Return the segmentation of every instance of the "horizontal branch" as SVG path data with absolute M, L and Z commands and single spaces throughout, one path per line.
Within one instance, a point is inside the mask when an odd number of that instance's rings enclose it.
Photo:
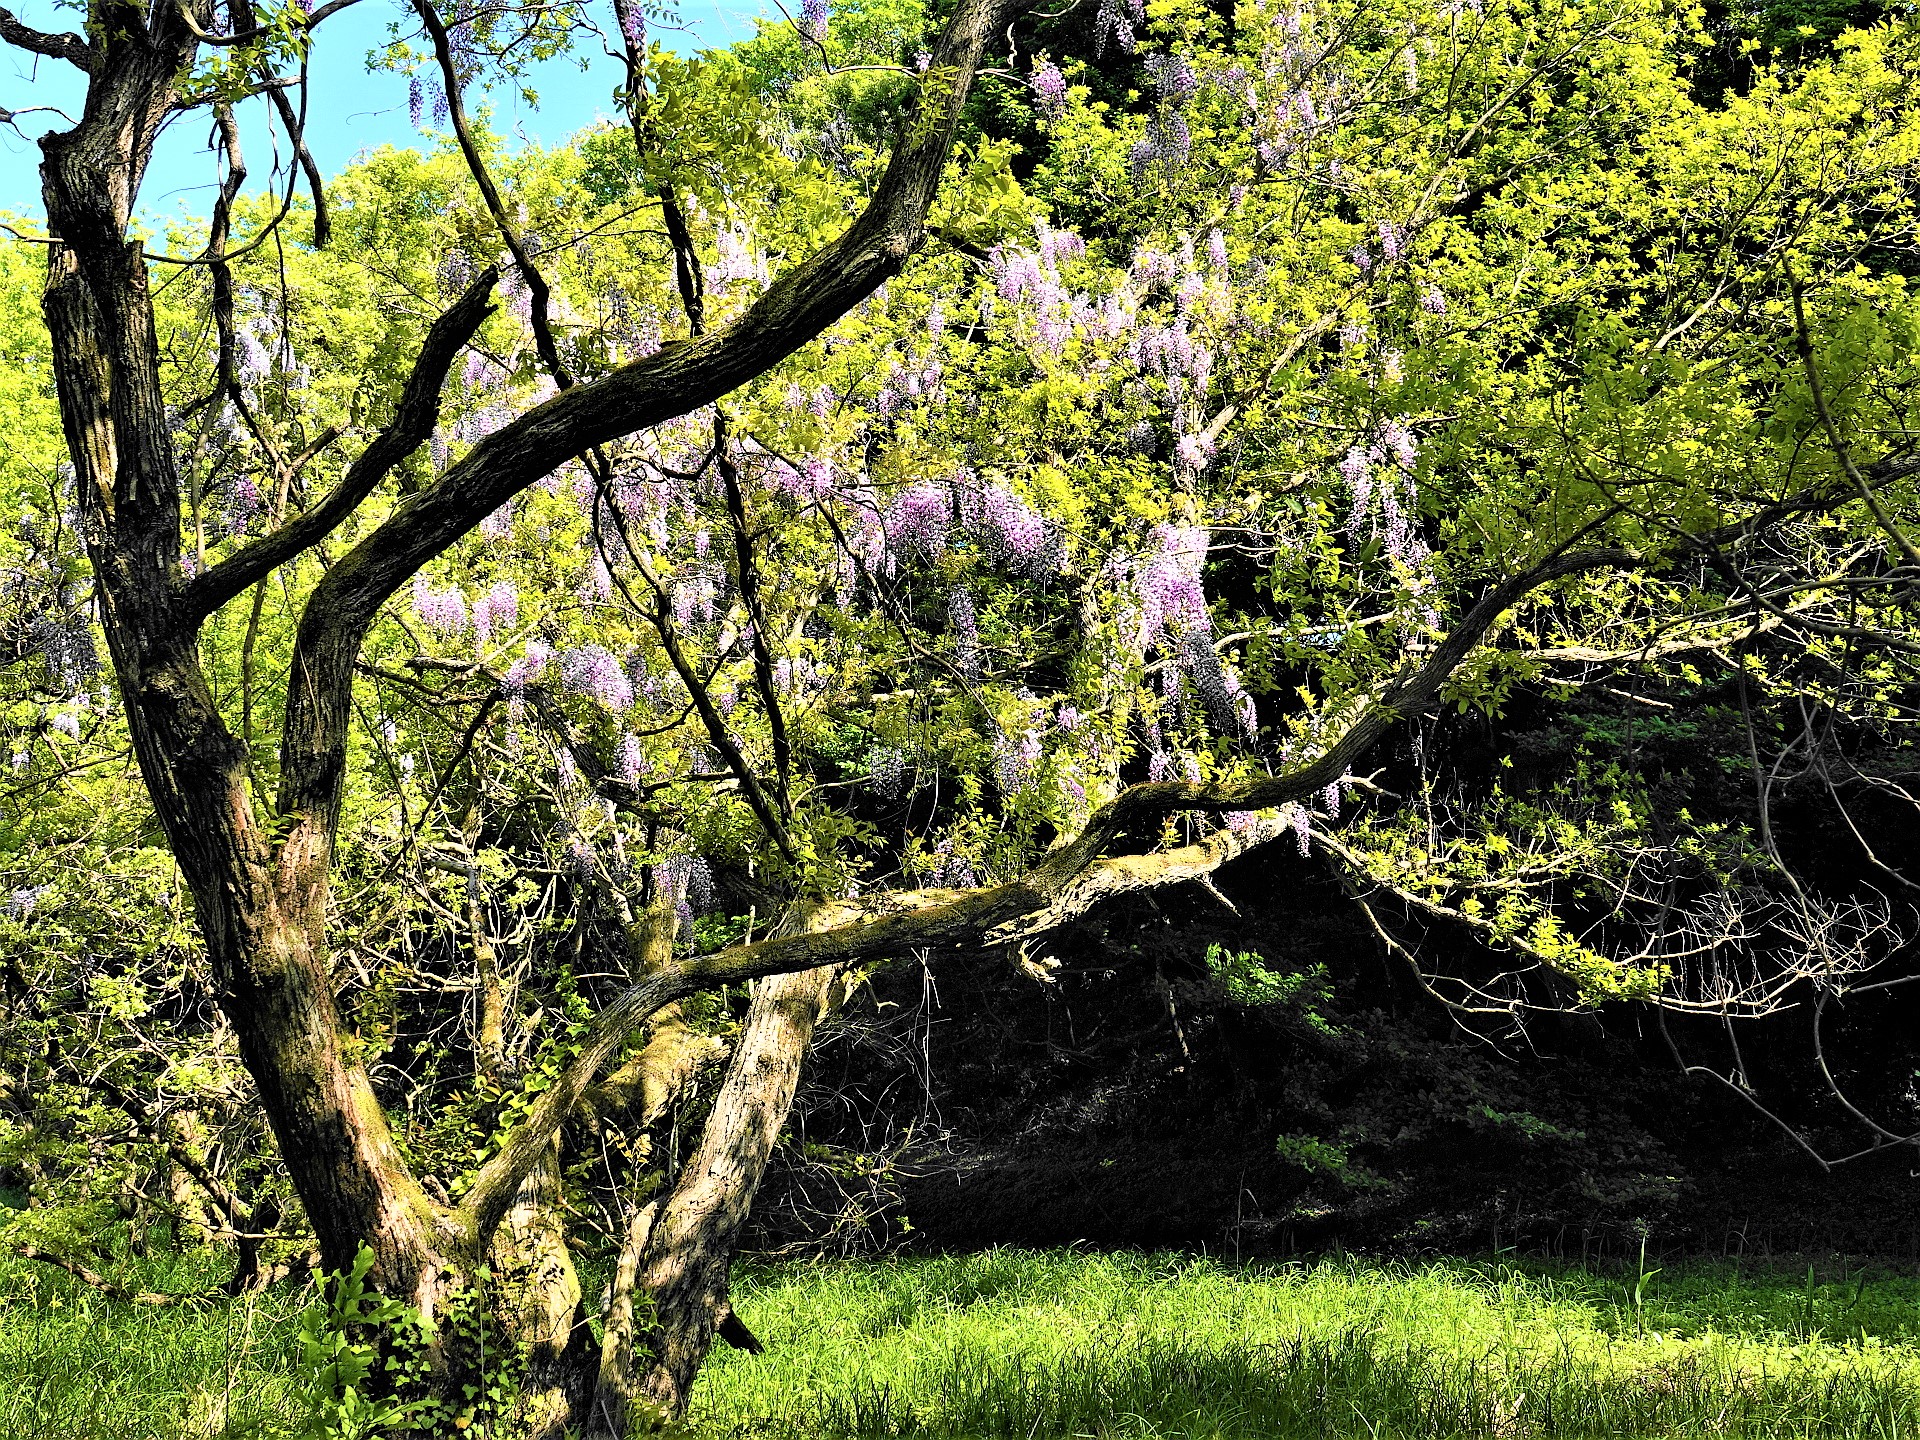
M 185 5 L 178 5 L 181 18 L 191 34 L 201 43 L 217 47 L 237 47 L 256 43 L 275 34 L 271 28 L 247 23 L 233 34 L 217 34 L 205 31 L 194 22 Z M 307 15 L 296 17 L 302 29 L 310 33 L 331 16 L 356 4 L 359 0 L 332 0 L 327 4 Z
M 784 935 L 685 960 L 625 990 L 597 1016 L 573 1062 L 541 1096 L 498 1153 L 482 1167 L 459 1211 L 475 1242 L 484 1246 L 519 1186 L 604 1067 L 650 1014 L 695 993 L 777 974 L 817 968 L 878 963 L 912 953 L 945 954 L 1016 944 L 1058 928 L 1115 896 L 1200 879 L 1286 830 L 1284 817 L 1252 814 L 1190 845 L 1162 853 L 1102 854 L 1118 835 L 1183 811 L 1230 812 L 1266 810 L 1303 800 L 1336 781 L 1399 720 L 1422 711 L 1438 699 L 1448 679 L 1507 611 L 1535 588 L 1575 574 L 1635 561 L 1628 551 L 1609 549 L 1561 554 L 1491 589 L 1418 667 L 1365 709 L 1321 758 L 1288 774 L 1223 785 L 1153 784 L 1133 786 L 1095 814 L 1081 833 L 1016 880 L 972 891 L 910 891 L 839 902 L 857 917 L 831 928 Z
M 83 37 L 71 32 L 50 33 L 41 31 L 25 24 L 9 10 L 0 9 L 0 41 L 41 55 L 64 60 L 89 73 L 93 71 L 96 61 L 95 52 Z
M 61 1270 L 111 1299 L 150 1306 L 167 1306 L 202 1297 L 132 1290 L 113 1281 L 71 1258 L 30 1245 L 19 1245 L 14 1248 L 14 1255 Z

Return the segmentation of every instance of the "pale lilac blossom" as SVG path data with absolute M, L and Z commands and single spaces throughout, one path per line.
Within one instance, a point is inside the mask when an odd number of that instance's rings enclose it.
M 633 701 L 632 683 L 618 659 L 600 645 L 588 645 L 560 654 L 562 688 L 571 693 L 590 696 L 609 709 L 622 711 L 630 707 Z
M 413 608 L 418 618 L 427 629 L 441 636 L 451 636 L 462 632 L 468 628 L 469 619 L 464 594 L 458 587 L 435 588 L 424 575 L 416 575 L 413 584 Z

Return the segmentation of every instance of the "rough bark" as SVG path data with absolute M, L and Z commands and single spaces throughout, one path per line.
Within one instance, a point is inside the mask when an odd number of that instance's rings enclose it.
M 657 1201 L 633 1208 L 609 1292 L 604 1320 L 602 1344 L 587 1432 L 588 1440 L 623 1440 L 643 1422 L 665 1420 L 665 1416 L 645 1414 L 647 1402 L 641 1392 L 636 1350 L 639 1334 L 636 1297 L 640 1268 L 658 1209 Z
M 825 968 L 774 977 L 758 982 L 732 1070 L 716 1101 L 700 1146 L 651 1231 L 638 1284 L 653 1303 L 653 1320 L 643 1340 L 648 1366 L 639 1391 L 659 1410 L 677 1418 L 685 1413 L 693 1381 L 710 1348 L 715 1331 L 731 1318 L 729 1275 L 741 1228 L 791 1108 L 806 1051 L 839 971 Z
M 530 1440 L 557 1440 L 575 1423 L 586 1394 L 592 1347 L 580 1284 L 567 1244 L 556 1159 L 552 1156 L 529 1175 L 493 1239 L 490 1256 L 493 1282 L 500 1289 L 502 1322 L 524 1367 L 510 1423 Z
M 914 117 L 863 215 L 837 240 L 791 270 L 738 320 L 557 395 L 492 434 L 331 565 L 302 612 L 288 690 L 277 798 L 255 795 L 246 745 L 225 726 L 197 657 L 199 626 L 212 611 L 333 532 L 432 428 L 447 364 L 486 313 L 487 275 L 430 332 L 393 417 L 327 499 L 192 581 L 180 569 L 181 489 L 143 254 L 128 225 L 153 144 L 213 16 L 210 0 L 153 6 L 92 0 L 85 36 L 42 34 L 0 10 L 0 39 L 79 66 L 89 87 L 79 123 L 42 141 L 44 193 L 51 237 L 44 302 L 64 431 L 76 474 L 104 629 L 142 775 L 192 896 L 226 1014 L 328 1269 L 348 1269 L 362 1243 L 374 1250 L 373 1284 L 435 1318 L 449 1289 L 468 1283 L 501 1227 L 520 1255 L 547 1255 L 545 1190 L 555 1137 L 602 1069 L 660 1007 L 717 984 L 887 958 L 918 948 L 944 952 L 1012 942 L 1080 913 L 1102 896 L 1204 874 L 1274 832 L 1261 821 L 1161 856 L 1106 855 L 1116 839 L 1173 810 L 1248 810 L 1302 798 L 1335 779 L 1405 712 L 1423 707 L 1508 605 L 1546 579 L 1631 558 L 1604 551 L 1561 559 L 1495 589 L 1422 668 L 1386 693 L 1321 760 L 1291 775 L 1225 787 L 1137 786 L 1025 878 L 971 894 L 896 896 L 827 932 L 784 937 L 644 974 L 590 1031 L 581 1056 L 545 1094 L 456 1210 L 431 1200 L 403 1160 L 335 1004 L 326 953 L 328 886 L 357 656 L 379 607 L 421 567 L 518 492 L 587 449 L 716 400 L 800 348 L 901 269 L 917 247 L 975 71 L 1006 15 L 1006 0 L 959 0 L 931 58 Z M 742 1068 L 715 1143 L 650 1235 L 642 1281 L 677 1317 L 659 1351 L 647 1384 L 678 1405 L 726 1293 L 711 1261 L 730 1241 L 788 1103 L 817 976 L 765 983 L 754 1005 L 771 1043 L 767 1060 Z M 527 1327 L 558 1350 L 566 1272 L 548 1265 Z
M 618 1398 L 625 1406 L 640 1398 L 654 1412 L 675 1418 L 684 1415 L 694 1379 L 711 1346 L 716 1329 L 730 1318 L 729 1272 L 740 1231 L 791 1108 L 806 1052 L 838 971 L 830 967 L 758 981 L 735 1054 L 697 1148 L 651 1227 L 635 1284 L 652 1303 L 650 1322 L 636 1338 L 631 1393 Z

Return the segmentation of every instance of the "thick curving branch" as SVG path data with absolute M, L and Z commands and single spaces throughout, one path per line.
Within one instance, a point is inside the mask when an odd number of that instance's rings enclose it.
M 48 57 L 64 60 L 89 73 L 94 70 L 97 60 L 94 50 L 82 36 L 71 32 L 51 33 L 41 31 L 25 24 L 9 10 L 0 9 L 0 41 Z
M 351 466 L 337 487 L 318 504 L 187 582 L 179 593 L 179 611 L 184 623 L 196 623 L 289 560 L 326 537 L 367 498 L 391 470 L 429 438 L 438 419 L 441 392 L 454 360 L 492 310 L 489 299 L 498 272 L 488 267 L 430 329 L 391 420 Z
M 809 342 L 900 270 L 922 241 L 927 211 L 938 189 L 960 114 L 982 56 L 1008 7 L 1008 0 L 961 0 L 936 46 L 919 103 L 866 210 L 840 237 L 781 276 L 745 314 L 724 327 L 663 349 L 597 380 L 576 385 L 527 412 L 477 445 L 439 481 L 411 499 L 335 565 L 315 589 L 304 612 L 295 651 L 283 750 L 281 810 L 331 827 L 343 768 L 348 693 L 359 644 L 385 601 L 421 567 L 520 491 L 591 448 L 701 407 L 736 389 Z
M 876 963 L 914 952 L 940 954 L 1017 944 L 1058 928 L 1114 896 L 1199 879 L 1280 834 L 1287 827 L 1277 815 L 1254 816 L 1173 851 L 1106 856 L 1102 852 L 1120 834 L 1184 811 L 1220 813 L 1269 809 L 1308 798 L 1338 779 L 1401 719 L 1423 712 L 1438 700 L 1447 682 L 1506 612 L 1533 590 L 1574 574 L 1635 563 L 1632 553 L 1612 548 L 1560 554 L 1494 587 L 1475 604 L 1418 668 L 1386 689 L 1319 759 L 1291 773 L 1224 785 L 1148 784 L 1131 787 L 1093 816 L 1080 835 L 1012 882 L 968 892 L 916 891 L 870 897 L 852 921 L 830 929 L 782 936 L 684 960 L 624 992 L 598 1015 L 573 1063 L 540 1097 L 519 1128 L 480 1171 L 460 1208 L 460 1223 L 484 1245 L 523 1180 L 604 1067 L 652 1012 L 703 990 L 816 967 Z

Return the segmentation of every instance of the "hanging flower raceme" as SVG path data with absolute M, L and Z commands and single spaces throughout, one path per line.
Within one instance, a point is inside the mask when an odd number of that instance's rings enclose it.
M 52 891 L 53 886 L 48 883 L 37 886 L 20 887 L 11 891 L 5 907 L 5 913 L 11 920 L 24 921 L 32 914 L 44 897 Z
M 1110 40 L 1123 52 L 1132 52 L 1136 43 L 1136 28 L 1144 28 L 1147 19 L 1145 0 L 1100 0 L 1095 27 L 1095 56 L 1103 55 Z
M 759 253 L 751 230 L 743 224 L 729 224 L 721 227 L 716 234 L 716 260 L 707 268 L 707 279 L 717 290 L 737 281 L 751 281 L 764 286 L 770 274 L 764 257 Z
M 226 520 L 226 527 L 230 536 L 237 537 L 245 533 L 261 507 L 261 497 L 257 486 L 253 480 L 246 476 L 240 476 L 233 482 L 228 496 Z
M 712 624 L 718 616 L 718 602 L 725 576 L 718 566 L 709 562 L 683 565 L 670 584 L 671 601 L 675 623 L 684 629 L 696 625 Z
M 437 636 L 453 636 L 468 629 L 469 619 L 464 593 L 457 587 L 435 588 L 423 574 L 416 574 L 413 584 L 413 610 L 423 625 Z
M 1028 729 L 1016 735 L 998 734 L 995 741 L 994 756 L 996 783 L 1003 798 L 1011 800 L 1030 788 L 1035 782 L 1042 753 L 1041 741 L 1036 730 Z
M 714 896 L 713 872 L 706 858 L 696 855 L 681 854 L 669 857 L 653 867 L 651 878 L 656 890 L 673 898 L 678 921 L 679 943 L 682 949 L 691 948 L 694 939 L 693 925 L 696 914 L 712 908 Z
M 634 695 L 632 683 L 624 667 L 612 653 L 598 645 L 586 645 L 560 654 L 561 686 L 566 692 L 590 696 L 608 709 L 622 711 L 632 706 Z
M 1060 528 L 1003 486 L 995 484 L 972 490 L 961 486 L 961 509 L 970 536 L 994 562 L 1010 573 L 1040 580 L 1059 572 L 1064 562 L 1064 548 Z
M 1049 61 L 1041 60 L 1034 67 L 1029 83 L 1036 105 L 1043 117 L 1055 123 L 1065 115 L 1068 86 L 1062 72 Z
M 1353 446 L 1337 467 L 1348 487 L 1351 501 L 1347 529 L 1356 547 L 1369 535 L 1378 535 L 1389 558 L 1408 570 L 1420 569 L 1430 557 L 1430 551 L 1412 526 L 1418 508 L 1413 472 L 1418 452 L 1418 440 L 1402 420 L 1385 422 L 1370 438 L 1365 447 Z
M 89 620 L 69 595 L 56 595 L 50 604 L 45 602 L 28 627 L 29 640 L 46 665 L 50 680 L 57 689 L 76 694 L 94 679 L 102 668 Z
M 947 486 L 921 482 L 901 493 L 881 518 L 888 550 L 898 558 L 937 559 L 946 553 L 954 522 L 953 495 Z
M 1164 658 L 1163 689 L 1178 711 L 1181 704 L 1178 681 L 1184 677 L 1199 695 L 1216 733 L 1236 736 L 1251 745 L 1258 741 L 1258 716 L 1252 697 L 1218 654 L 1201 576 L 1210 537 L 1202 527 L 1160 526 L 1155 535 L 1160 547 L 1136 566 L 1136 596 L 1139 643 L 1143 653 L 1158 648 Z
M 484 647 L 496 631 L 510 628 L 517 623 L 519 604 L 518 589 L 509 581 L 502 580 L 497 582 L 473 604 L 471 617 L 477 645 Z
M 981 644 L 974 601 L 971 592 L 964 587 L 956 587 L 948 596 L 949 625 L 954 639 L 956 666 L 966 679 L 977 682 L 983 673 Z
M 895 746 L 881 745 L 870 751 L 867 761 L 868 772 L 876 794 L 882 799 L 890 801 L 898 799 L 904 790 L 908 769 L 907 753 Z
M 552 660 L 552 651 L 546 643 L 536 640 L 528 643 L 522 656 L 509 666 L 503 677 L 505 690 L 517 701 L 529 686 L 543 678 Z

